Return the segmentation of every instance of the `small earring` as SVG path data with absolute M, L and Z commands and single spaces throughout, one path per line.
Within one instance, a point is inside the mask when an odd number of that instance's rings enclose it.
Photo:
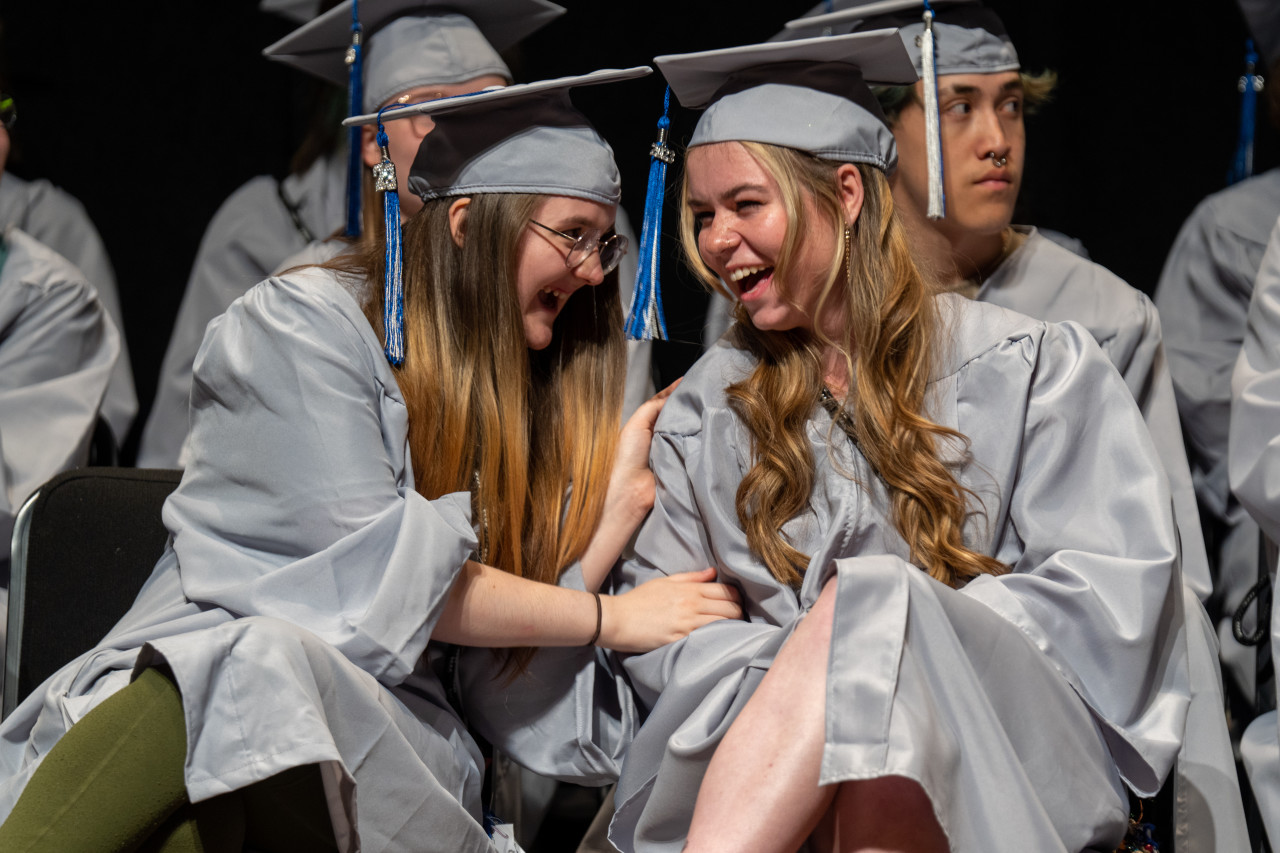
M 984 159 L 988 158 L 991 159 L 993 165 L 998 168 L 1002 168 L 1007 165 L 1008 160 L 1007 155 L 997 158 L 996 152 L 990 151 L 985 155 Z

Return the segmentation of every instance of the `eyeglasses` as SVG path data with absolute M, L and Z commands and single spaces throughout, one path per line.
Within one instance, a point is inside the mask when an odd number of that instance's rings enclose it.
M 11 129 L 16 122 L 17 116 L 16 105 L 13 96 L 6 94 L 0 93 L 0 125 L 6 129 Z
M 575 269 L 586 261 L 594 251 L 599 251 L 599 259 L 603 274 L 608 274 L 618 266 L 628 247 L 628 241 L 625 236 L 614 234 L 602 240 L 602 232 L 592 229 L 579 236 L 575 236 L 550 227 L 530 218 L 530 223 L 574 243 L 565 259 L 565 266 L 570 269 Z

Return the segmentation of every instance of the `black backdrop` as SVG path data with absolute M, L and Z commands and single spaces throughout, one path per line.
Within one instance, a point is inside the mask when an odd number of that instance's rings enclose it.
M 292 29 L 287 21 L 259 13 L 253 2 L 45 2 L 10 0 L 0 8 L 0 71 L 21 112 L 9 168 L 20 176 L 49 178 L 83 201 L 105 240 L 117 274 L 144 418 L 154 390 L 158 368 L 201 233 L 216 208 L 231 191 L 254 174 L 287 172 L 308 90 L 297 74 L 261 59 L 260 49 Z M 1234 143 L 1245 28 L 1233 0 L 1200 0 L 1192 16 L 1168 3 L 1089 0 L 989 0 L 1012 33 L 1025 69 L 1057 69 L 1061 82 L 1055 102 L 1029 121 L 1029 161 L 1018 220 L 1061 230 L 1082 240 L 1094 258 L 1149 293 L 1178 227 L 1199 199 L 1223 186 Z M 529 39 L 510 60 L 518 79 L 528 80 L 647 63 L 653 55 L 748 43 L 766 38 L 812 5 L 811 0 L 761 2 L 560 0 L 570 13 Z M 648 165 L 646 153 L 661 108 L 662 82 L 657 75 L 646 80 L 583 91 L 575 99 L 615 146 L 627 190 L 623 201 L 638 228 Z M 661 377 L 674 378 L 696 355 L 704 296 L 683 281 L 671 251 L 663 275 L 674 342 L 658 346 Z M 1277 164 L 1270 128 L 1260 131 L 1258 169 Z M 673 109 L 673 139 L 688 138 L 694 116 Z

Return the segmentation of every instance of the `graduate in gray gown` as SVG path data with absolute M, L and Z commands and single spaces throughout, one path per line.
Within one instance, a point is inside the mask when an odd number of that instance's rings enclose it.
M 233 193 L 214 216 L 201 244 L 161 369 L 156 398 L 140 443 L 138 465 L 152 467 L 176 467 L 182 464 L 181 448 L 187 434 L 193 362 L 208 323 L 254 284 L 297 261 L 322 262 L 348 248 L 337 240 L 298 259 L 294 256 L 343 229 L 347 214 L 347 147 L 339 146 L 281 182 L 267 175 L 255 178 Z M 504 3 L 440 2 L 433 0 L 366 0 L 359 5 L 363 43 L 362 112 L 371 112 L 391 102 L 406 103 L 461 94 L 511 82 L 512 75 L 498 53 L 562 14 L 564 8 L 544 0 L 508 0 Z M 351 40 L 352 1 L 346 0 L 264 50 L 264 55 L 345 88 L 349 66 L 343 61 Z M 430 122 L 422 121 L 411 127 L 393 128 L 390 149 L 398 168 L 407 169 Z M 364 181 L 362 227 L 351 230 L 378 239 L 383 214 L 367 168 L 358 177 Z M 371 167 L 381 158 L 371 132 L 363 136 L 364 165 Z
M 1178 752 L 1189 695 L 1177 538 L 1166 477 L 1129 390 L 1085 327 L 1036 321 L 995 306 L 935 292 L 914 264 L 887 182 L 897 160 L 894 138 L 864 80 L 899 84 L 917 76 L 899 35 L 891 30 L 656 59 L 683 105 L 706 108 L 689 142 L 682 193 L 682 242 L 701 279 L 726 282 L 740 306 L 740 322 L 687 373 L 658 420 L 651 457 L 658 499 L 620 573 L 621 589 L 660 575 L 714 565 L 741 589 L 747 620 L 712 624 L 668 646 L 624 660 L 645 720 L 625 758 L 610 839 L 624 851 L 793 850 L 809 839 L 821 850 L 859 848 L 972 851 L 1113 849 L 1127 830 L 1128 790 L 1147 797 L 1159 789 Z
M 1244 339 L 1250 300 L 1270 231 L 1280 211 L 1280 169 L 1272 169 L 1212 194 L 1199 203 L 1180 229 L 1166 261 L 1154 296 L 1164 329 L 1164 340 L 1197 496 L 1207 527 L 1214 586 L 1214 610 L 1221 615 L 1218 632 L 1224 669 L 1243 699 L 1251 703 L 1255 697 L 1256 648 L 1238 643 L 1232 631 L 1232 615 L 1259 578 L 1259 529 L 1229 490 L 1227 452 L 1231 402 L 1231 376 Z M 1270 2 L 1240 3 L 1263 56 L 1271 60 L 1267 80 L 1280 80 L 1280 6 Z M 1280 128 L 1280 87 L 1273 83 L 1263 90 L 1272 125 Z
M 568 101 L 568 85 L 626 80 L 649 72 L 643 68 L 429 103 L 436 125 L 409 172 L 387 177 L 413 211 L 402 243 L 271 278 L 251 290 L 213 323 L 195 363 L 190 464 L 163 514 L 173 538 L 135 605 L 100 645 L 59 671 L 0 725 L 0 850 L 86 850 L 198 834 L 206 850 L 278 849 L 260 833 L 285 832 L 295 849 L 356 851 L 487 851 L 495 848 L 480 823 L 481 756 L 455 708 L 448 641 L 488 646 L 592 645 L 642 651 L 715 619 L 740 615 L 731 590 L 693 574 L 611 598 L 592 595 L 653 499 L 647 437 L 662 401 L 654 400 L 618 435 L 623 345 L 615 265 L 625 244 L 610 232 L 620 188 L 612 151 Z M 627 733 L 614 725 L 591 739 L 607 755 L 625 747 Z M 526 649 L 505 657 L 517 673 L 532 653 Z M 580 589 L 555 586 L 567 574 Z
M 81 272 L 69 262 L 13 225 L 0 231 L 0 543 L 11 540 L 16 515 L 27 498 L 54 474 L 86 464 L 90 443 L 121 348 L 120 338 L 96 291 Z M 0 550 L 0 613 L 7 612 L 10 554 L 7 546 Z M 5 649 L 6 625 L 0 619 L 0 654 Z
M 1266 557 L 1273 584 L 1276 572 L 1276 545 L 1280 540 L 1280 428 L 1280 220 L 1275 220 L 1267 248 L 1261 261 L 1248 312 L 1243 344 L 1231 380 L 1232 399 L 1227 463 L 1231 491 L 1267 537 Z M 1280 843 L 1280 726 L 1274 709 L 1254 719 L 1245 731 L 1239 748 L 1273 849 Z M 1280 652 L 1280 615 L 1275 607 L 1280 600 L 1273 595 L 1269 639 L 1273 661 Z
M 96 292 L 81 272 L 65 259 L 12 225 L 0 232 L 0 541 L 7 543 L 11 537 L 15 515 L 26 498 L 54 474 L 86 463 L 90 439 L 120 350 L 120 339 Z M 0 568 L 7 588 L 8 548 L 0 556 Z
M 97 291 L 98 299 L 110 317 L 119 339 L 118 353 L 100 412 L 119 444 L 124 441 L 137 413 L 138 404 L 128 351 L 124 337 L 124 323 L 114 272 L 99 234 L 79 201 L 47 180 L 26 180 L 4 170 L 10 147 L 9 129 L 16 120 L 17 109 L 10 96 L 0 95 L 0 123 L 0 230 L 15 227 L 69 261 L 81 272 L 74 278 L 87 280 Z

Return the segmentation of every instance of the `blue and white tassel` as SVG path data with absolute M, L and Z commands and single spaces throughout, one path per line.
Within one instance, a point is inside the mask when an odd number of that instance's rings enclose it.
M 376 190 L 383 193 L 385 242 L 384 309 L 384 351 L 387 359 L 394 366 L 402 366 L 405 355 L 404 317 L 404 297 L 402 275 L 401 226 L 396 171 L 388 150 L 389 141 L 379 115 L 377 138 L 383 160 L 373 168 Z
M 923 17 L 924 28 L 920 45 L 922 57 L 922 76 L 924 93 L 926 148 L 928 171 L 928 191 L 927 214 L 929 219 L 941 219 L 945 217 L 945 203 L 936 66 L 935 39 L 933 28 L 934 12 L 929 2 L 924 0 L 925 11 Z
M 669 110 L 671 91 L 668 86 L 664 96 L 664 113 L 657 123 L 658 129 L 657 141 L 649 149 L 651 159 L 640 243 L 637 274 L 633 293 L 630 313 L 625 324 L 626 337 L 631 340 L 667 339 L 667 330 L 661 302 L 660 275 L 662 223 L 667 167 L 675 161 L 675 154 L 667 144 L 670 123 Z
M 349 132 L 349 141 L 347 184 L 347 219 L 345 233 L 347 237 L 358 237 L 361 232 L 361 205 L 363 166 L 361 147 L 362 128 L 354 125 Z M 352 40 L 344 58 L 348 68 L 348 117 L 361 114 L 363 105 L 362 84 L 362 29 L 358 13 L 359 0 L 352 0 Z
M 1241 94 L 1240 124 L 1238 140 L 1234 162 L 1228 176 L 1228 184 L 1233 184 L 1252 176 L 1257 96 L 1264 88 L 1264 78 L 1255 72 L 1259 57 L 1250 38 L 1246 43 L 1246 72 L 1238 79 L 1238 90 Z

